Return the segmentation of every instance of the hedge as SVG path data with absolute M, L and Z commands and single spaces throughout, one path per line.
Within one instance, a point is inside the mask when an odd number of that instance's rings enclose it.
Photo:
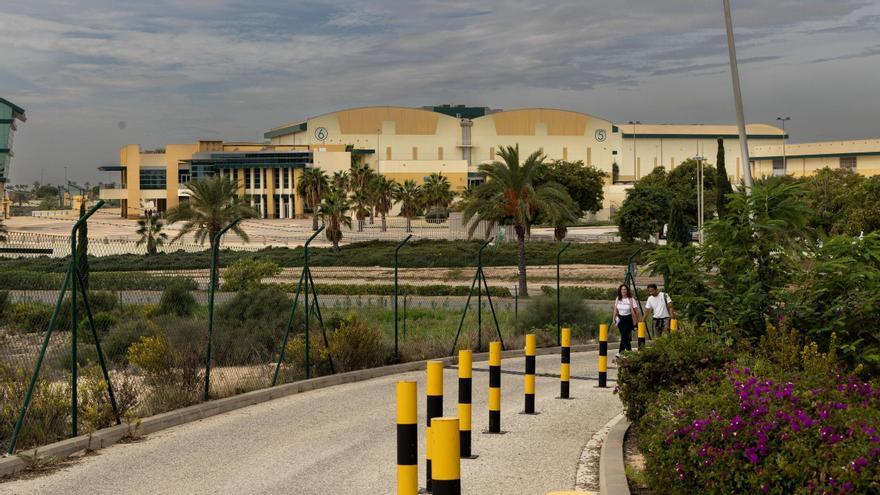
M 394 284 L 360 284 L 356 285 L 344 284 L 314 284 L 319 295 L 371 295 L 394 296 Z M 398 285 L 398 295 L 425 296 L 467 296 L 471 286 L 435 285 Z M 492 297 L 512 297 L 511 291 L 504 287 L 490 287 L 489 292 Z M 295 291 L 297 284 L 277 284 L 285 290 L 291 292 Z
M 161 276 L 154 276 L 144 273 L 99 273 L 89 274 L 89 288 L 93 290 L 163 290 L 170 284 L 175 281 L 182 283 L 189 290 L 196 290 L 199 286 L 192 278 Z M 60 290 L 63 284 L 65 275 L 61 273 L 44 273 L 21 270 L 12 270 L 10 271 L 0 271 L 0 290 Z

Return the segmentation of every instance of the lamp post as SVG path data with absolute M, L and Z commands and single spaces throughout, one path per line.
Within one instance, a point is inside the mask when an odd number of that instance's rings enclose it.
M 697 177 L 697 188 L 698 212 L 697 216 L 698 226 L 698 241 L 701 245 L 703 242 L 703 220 L 704 216 L 703 214 L 704 206 L 703 195 L 704 197 L 703 165 L 704 157 L 699 155 L 694 157 L 694 160 L 698 162 Z
M 737 118 L 739 140 L 741 148 L 741 153 L 743 162 L 744 180 L 747 194 L 749 194 L 753 184 L 747 137 L 740 84 L 731 14 L 729 0 L 723 0 L 723 8 L 725 19 L 728 47 L 729 59 Z
M 634 181 L 638 179 L 637 172 L 637 157 L 636 153 L 637 139 L 637 132 L 636 125 L 640 125 L 642 123 L 639 121 L 629 121 L 628 123 L 633 126 L 633 168 L 634 172 L 633 177 Z
M 776 120 L 781 122 L 782 126 L 783 134 L 782 139 L 783 161 L 783 172 L 787 174 L 787 164 L 786 145 L 787 135 L 785 131 L 785 125 L 787 121 L 792 119 L 789 117 L 777 117 Z

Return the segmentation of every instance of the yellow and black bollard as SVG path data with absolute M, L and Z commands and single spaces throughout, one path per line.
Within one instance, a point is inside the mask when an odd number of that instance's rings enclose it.
M 536 384 L 535 380 L 536 364 L 536 336 L 533 334 L 527 334 L 525 344 L 525 365 L 524 388 L 525 395 L 524 414 L 535 414 L 535 392 Z
M 413 381 L 398 381 L 396 386 L 397 408 L 397 495 L 416 495 L 418 491 L 418 478 L 417 469 L 418 465 L 417 450 L 418 435 L 417 430 L 417 383 Z
M 598 387 L 603 388 L 607 387 L 607 364 L 608 342 L 608 324 L 600 324 L 599 331 L 599 347 L 598 370 L 598 378 L 599 382 Z
M 645 344 L 646 340 L 646 323 L 641 321 L 638 324 L 638 348 L 639 350 L 643 348 Z
M 460 464 L 460 450 L 459 435 L 460 427 L 458 418 L 451 418 L 439 417 L 433 419 L 431 428 L 433 433 L 434 453 L 433 495 L 461 495 Z
M 561 348 L 560 352 L 561 356 L 560 377 L 560 398 L 565 399 L 570 399 L 570 370 L 571 348 L 571 328 L 561 328 Z
M 670 333 L 675 333 L 678 329 L 678 320 L 674 318 L 670 320 Z
M 500 423 L 501 417 L 501 344 L 497 341 L 492 341 L 489 346 L 489 426 L 488 433 L 501 433 Z
M 443 416 L 443 374 L 444 362 L 435 360 L 427 362 L 427 407 L 426 416 L 427 420 L 426 437 L 426 491 L 431 492 L 432 488 L 433 434 L 431 426 L 432 419 Z
M 468 458 L 472 455 L 471 451 L 472 397 L 472 350 L 459 350 L 458 366 L 459 388 L 458 411 L 460 434 L 460 456 L 463 458 Z

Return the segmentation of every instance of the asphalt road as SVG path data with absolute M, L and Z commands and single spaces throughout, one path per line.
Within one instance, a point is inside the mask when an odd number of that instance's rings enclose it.
M 419 382 L 420 486 L 424 486 L 424 454 L 425 372 L 414 372 L 307 392 L 155 433 L 141 442 L 115 445 L 42 477 L 0 483 L 0 494 L 320 494 L 395 494 L 396 460 L 394 382 L 413 378 Z M 523 357 L 502 362 L 502 428 L 507 434 L 493 435 L 478 433 L 487 428 L 488 363 L 474 362 L 473 450 L 478 459 L 462 461 L 463 494 L 545 494 L 550 490 L 573 489 L 578 459 L 590 436 L 623 409 L 613 391 L 616 369 L 610 365 L 608 389 L 596 389 L 596 352 L 572 354 L 571 400 L 557 400 L 559 386 L 558 377 L 559 355 L 540 356 L 537 360 L 537 416 L 521 415 Z M 444 414 L 456 415 L 457 369 L 447 367 L 444 378 Z

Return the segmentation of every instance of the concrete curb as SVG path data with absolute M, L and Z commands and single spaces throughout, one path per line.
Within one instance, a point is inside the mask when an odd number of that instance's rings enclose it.
M 402 373 L 425 370 L 427 361 L 411 362 L 325 376 L 276 386 L 203 403 L 171 411 L 142 419 L 138 434 L 145 435 L 176 426 L 280 398 L 318 389 Z M 78 452 L 86 450 L 98 450 L 112 445 L 129 435 L 129 425 L 123 424 L 95 431 L 92 435 L 82 435 L 23 452 L 6 458 L 0 458 L 0 479 L 27 469 L 29 463 L 20 456 L 45 458 L 64 459 Z M 583 344 L 572 346 L 572 352 L 586 352 L 598 350 L 598 344 Z M 560 350 L 557 346 L 537 349 L 537 355 L 559 354 Z M 509 350 L 502 353 L 503 359 L 524 356 L 523 350 Z M 488 352 L 474 354 L 473 361 L 488 361 Z M 456 363 L 457 358 L 445 357 L 436 359 L 443 361 L 447 367 Z
M 622 413 L 618 420 L 611 428 L 603 443 L 601 450 L 599 468 L 599 495 L 630 495 L 629 487 L 624 468 L 623 447 L 625 434 L 631 424 Z

